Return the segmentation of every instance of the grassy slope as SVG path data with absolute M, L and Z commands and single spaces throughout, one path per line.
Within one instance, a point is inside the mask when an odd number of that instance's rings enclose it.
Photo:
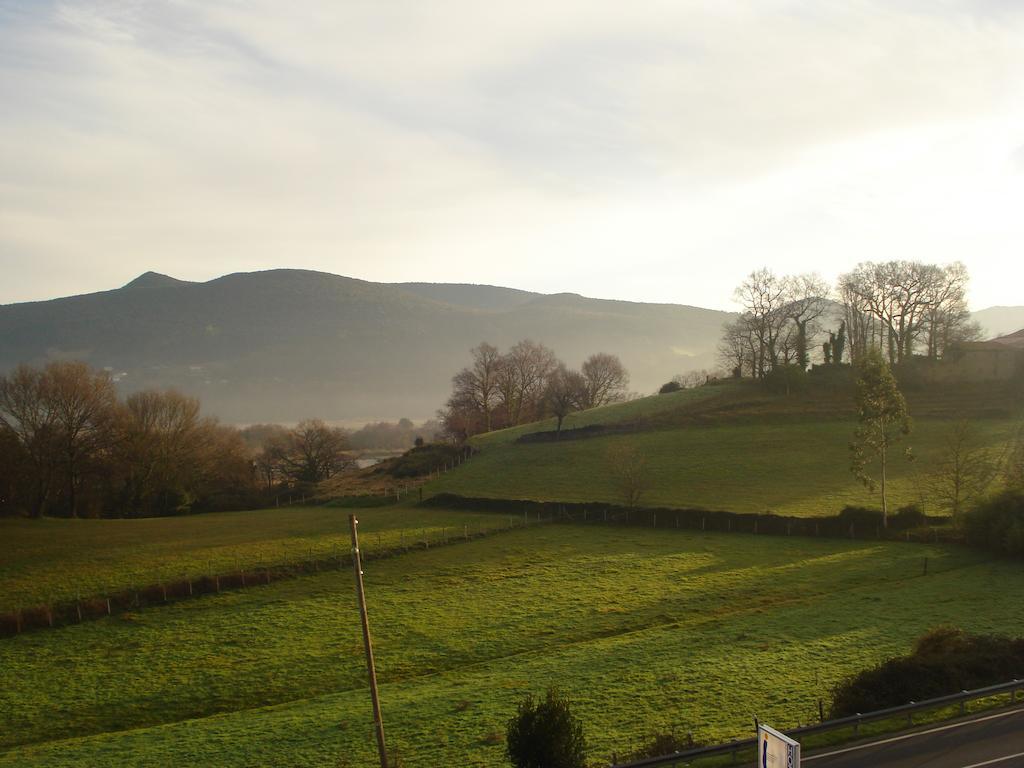
M 573 693 L 586 723 L 595 761 L 656 729 L 692 730 L 701 739 L 745 735 L 752 713 L 784 725 L 813 716 L 817 700 L 837 678 L 906 648 L 918 633 L 946 621 L 977 631 L 1024 632 L 1024 604 L 1012 597 L 1024 587 L 1024 574 L 1012 563 L 987 563 L 971 552 L 924 546 L 557 526 L 529 530 L 370 564 L 366 575 L 387 729 L 409 766 L 500 765 L 502 725 L 523 693 L 554 683 Z M 15 748 L 0 757 L 2 765 L 360 765 L 372 763 L 373 742 L 351 580 L 346 573 L 331 573 L 139 612 L 133 616 L 27 635 L 0 643 L 0 668 L 8 672 L 0 696 L 0 744 L 39 742 L 78 734 L 94 736 Z M 919 576 L 924 556 L 931 558 L 930 576 Z
M 323 557 L 350 549 L 348 514 L 354 511 L 359 517 L 365 550 L 398 545 L 402 531 L 439 537 L 442 527 L 491 526 L 501 523 L 491 515 L 423 510 L 400 506 L 362 510 L 316 507 L 300 507 L 134 520 L 0 519 L 0 612 L 17 606 L 97 594 L 160 581 L 229 571 L 235 568 L 291 562 L 315 555 Z
M 473 442 L 482 451 L 472 461 L 427 486 L 427 490 L 482 497 L 622 503 L 606 457 L 613 445 L 633 445 L 647 458 L 650 484 L 641 504 L 815 516 L 834 514 L 847 504 L 879 507 L 878 494 L 865 489 L 850 473 L 849 443 L 855 427 L 850 396 L 819 389 L 794 398 L 773 397 L 748 383 L 731 383 L 647 398 L 572 415 L 568 428 L 597 424 L 629 424 L 633 432 L 557 443 L 513 444 L 522 434 L 555 427 L 553 422 L 541 422 L 474 437 Z M 1016 406 L 1002 394 L 989 398 L 982 390 L 910 393 L 911 412 L 918 414 L 913 432 L 899 447 L 912 447 L 916 460 L 908 463 L 900 454 L 890 462 L 890 500 L 893 506 L 921 502 L 923 477 L 933 468 L 955 417 L 971 417 L 979 435 L 994 456 L 1000 454 L 1017 425 L 1010 416 Z
M 431 492 L 450 492 L 468 496 L 522 499 L 622 503 L 607 458 L 610 447 L 622 444 L 634 446 L 647 458 L 650 488 L 641 499 L 644 505 L 717 509 L 741 512 L 772 512 L 804 516 L 836 514 L 845 504 L 879 506 L 878 498 L 850 475 L 848 446 L 853 426 L 847 422 L 799 422 L 788 424 L 727 425 L 651 431 L 559 443 L 504 445 L 485 450 L 470 462 L 427 486 Z M 918 458 L 912 463 L 899 456 L 890 463 L 889 500 L 893 506 L 920 501 L 919 478 L 936 458 L 950 425 L 948 421 L 917 421 L 914 434 L 905 440 Z M 1005 421 L 978 422 L 979 431 L 996 453 L 1012 433 L 1013 425 Z
M 619 403 L 569 414 L 563 421 L 563 429 L 567 430 L 600 424 L 604 425 L 653 419 L 716 398 L 735 392 L 737 388 L 729 384 L 712 387 L 705 387 L 640 398 L 623 403 Z M 476 447 L 483 449 L 509 444 L 524 435 L 542 431 L 554 431 L 557 425 L 555 417 L 475 436 L 470 442 Z

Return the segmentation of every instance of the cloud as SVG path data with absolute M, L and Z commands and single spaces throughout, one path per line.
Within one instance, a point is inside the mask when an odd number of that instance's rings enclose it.
M 281 266 L 311 267 L 376 279 L 490 281 L 538 289 L 724 305 L 737 278 L 769 257 L 794 268 L 817 267 L 826 248 L 849 260 L 902 256 L 917 244 L 953 256 L 951 242 L 985 242 L 992 259 L 1004 252 L 996 238 L 1019 235 L 1000 200 L 1013 187 L 1004 158 L 1019 146 L 1024 105 L 1024 18 L 1011 2 L 773 2 L 639 3 L 570 2 L 499 7 L 470 2 L 305 4 L 301 9 L 272 2 L 85 3 L 71 0 L 53 5 L 0 5 L 0 94 L 9 117 L 0 124 L 0 263 L 8 277 L 0 302 L 108 287 L 150 268 L 200 280 L 226 271 Z M 989 150 L 1003 152 L 1003 171 L 989 162 Z

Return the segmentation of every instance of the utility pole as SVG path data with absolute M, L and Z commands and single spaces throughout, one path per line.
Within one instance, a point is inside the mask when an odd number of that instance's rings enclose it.
M 356 585 L 369 677 L 375 727 L 381 768 L 388 768 L 388 763 L 381 711 L 378 692 L 373 654 L 364 590 L 360 551 L 358 545 L 357 520 L 354 514 L 349 515 L 352 544 L 353 563 Z

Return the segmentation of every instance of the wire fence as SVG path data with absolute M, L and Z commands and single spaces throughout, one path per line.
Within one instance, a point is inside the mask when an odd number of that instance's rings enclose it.
M 244 562 L 237 557 L 235 566 L 226 570 L 209 569 L 206 573 L 183 574 L 178 578 L 168 578 L 142 585 L 111 589 L 99 594 L 76 596 L 74 600 L 51 601 L 15 606 L 13 610 L 0 614 L 0 637 L 9 637 L 36 630 L 48 629 L 96 620 L 150 606 L 161 605 L 225 591 L 249 588 L 306 575 L 352 567 L 351 549 L 338 541 L 328 550 L 310 548 L 306 556 L 296 558 L 293 554 L 275 558 L 259 555 L 257 559 Z M 480 523 L 364 532 L 361 536 L 360 551 L 364 561 L 396 557 L 412 551 L 420 551 L 462 543 L 551 521 L 544 519 L 507 516 L 504 525 L 485 525 Z
M 1024 690 L 1024 681 L 1015 679 L 1005 683 L 935 698 L 921 702 L 910 702 L 904 705 L 798 727 L 786 730 L 785 734 L 807 745 L 808 737 L 823 736 L 846 736 L 845 740 L 856 739 L 862 735 L 862 725 L 891 721 L 893 727 L 884 732 L 910 728 L 916 725 L 915 716 L 952 708 L 951 716 L 966 715 L 968 703 L 984 700 L 994 700 L 995 705 L 1006 703 L 1012 705 L 1018 702 L 1018 691 Z M 694 748 L 668 754 L 621 763 L 612 755 L 611 768 L 678 768 L 695 765 L 713 758 L 727 758 L 730 765 L 739 760 L 753 759 L 756 746 L 756 737 L 719 744 Z M 836 744 L 839 740 L 832 738 L 822 743 Z M 1008 702 L 1001 701 L 1008 693 Z

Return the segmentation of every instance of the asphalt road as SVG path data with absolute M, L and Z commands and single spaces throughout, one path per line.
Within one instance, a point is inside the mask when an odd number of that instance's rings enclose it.
M 825 749 L 802 756 L 801 765 L 813 768 L 1024 768 L 1024 706 L 971 717 L 943 724 L 923 727 L 917 730 L 858 744 Z

